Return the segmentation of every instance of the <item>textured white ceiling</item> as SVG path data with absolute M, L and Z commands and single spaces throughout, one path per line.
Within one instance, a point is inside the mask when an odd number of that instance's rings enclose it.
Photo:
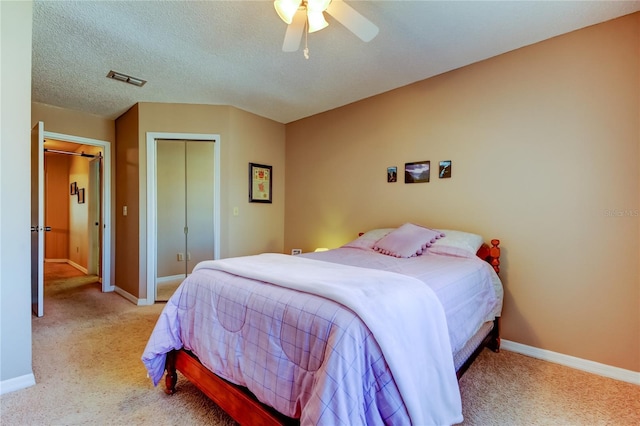
M 271 1 L 38 1 L 34 2 L 32 97 L 35 101 L 115 119 L 137 102 L 164 102 L 229 105 L 281 122 L 286 123 L 347 104 L 558 35 L 640 10 L 640 1 L 346 1 L 380 28 L 379 35 L 367 44 L 329 16 L 329 27 L 308 37 L 310 59 L 305 60 L 301 51 L 285 54 L 281 49 L 286 27 L 276 14 Z M 141 88 L 105 78 L 111 69 L 149 81 Z

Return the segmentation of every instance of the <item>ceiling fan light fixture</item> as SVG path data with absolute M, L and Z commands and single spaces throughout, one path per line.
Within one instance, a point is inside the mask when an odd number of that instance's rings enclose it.
M 303 0 L 274 0 L 274 6 L 276 11 L 280 18 L 287 24 L 291 24 L 294 16 L 301 4 Z
M 308 26 L 308 32 L 311 33 L 315 32 L 327 27 L 328 25 L 327 21 L 325 20 L 324 15 L 322 11 L 312 11 L 310 8 L 307 12 Z
M 307 10 L 316 12 L 317 11 L 322 12 L 326 10 L 331 2 L 331 0 L 307 0 L 306 3 Z

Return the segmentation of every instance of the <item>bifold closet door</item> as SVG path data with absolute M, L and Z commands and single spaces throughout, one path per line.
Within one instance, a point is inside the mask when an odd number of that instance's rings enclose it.
M 157 190 L 157 262 L 156 278 L 163 278 L 185 275 L 186 243 L 186 236 L 184 230 L 186 218 L 186 212 L 185 145 L 185 141 L 157 140 L 157 180 L 156 184 Z
M 187 274 L 191 273 L 195 265 L 201 261 L 214 259 L 214 170 L 214 142 L 190 141 L 186 143 L 186 224 L 188 228 L 187 239 Z
M 157 278 L 164 278 L 190 274 L 197 263 L 203 260 L 210 260 L 214 258 L 213 214 L 214 186 L 214 142 L 195 141 L 157 140 L 157 163 Z

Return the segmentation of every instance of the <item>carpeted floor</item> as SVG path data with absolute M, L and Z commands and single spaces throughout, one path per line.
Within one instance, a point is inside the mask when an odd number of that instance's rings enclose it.
M 167 302 L 182 282 L 184 278 L 174 280 L 166 281 L 157 283 L 156 300 L 158 302 Z
M 58 272 L 58 278 L 47 281 L 45 289 L 45 317 L 33 319 L 33 365 L 37 386 L 0 396 L 0 425 L 235 425 L 232 420 L 183 378 L 179 378 L 177 394 L 166 396 L 160 387 L 153 387 L 140 360 L 144 347 L 163 305 L 138 307 L 114 293 L 102 293 L 95 277 L 86 277 L 81 274 L 70 277 Z M 465 425 L 640 425 L 640 387 L 590 374 L 505 351 L 496 354 L 486 350 L 460 381 Z

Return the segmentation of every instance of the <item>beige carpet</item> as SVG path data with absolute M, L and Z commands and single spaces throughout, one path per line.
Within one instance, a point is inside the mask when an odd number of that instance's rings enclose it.
M 33 363 L 37 386 L 0 396 L 0 425 L 234 425 L 232 421 L 187 381 L 180 377 L 177 394 L 166 396 L 160 387 L 154 389 L 139 358 L 163 305 L 137 307 L 114 293 L 102 294 L 94 277 L 84 277 L 80 275 L 69 280 L 61 278 L 47 282 L 45 293 L 45 317 L 33 319 Z M 640 387 L 574 370 L 505 351 L 498 354 L 485 351 L 460 381 L 465 425 L 640 425 Z
M 181 278 L 179 279 L 161 282 L 156 283 L 157 288 L 156 293 L 156 302 L 167 302 L 185 278 Z

